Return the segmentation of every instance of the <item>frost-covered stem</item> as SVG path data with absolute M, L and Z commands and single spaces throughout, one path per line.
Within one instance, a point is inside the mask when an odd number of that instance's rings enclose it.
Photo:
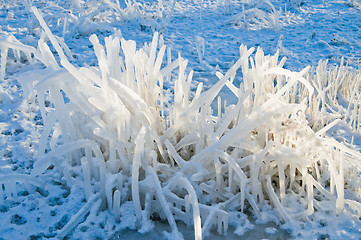
M 285 194 L 286 196 L 285 187 L 285 178 L 283 162 L 281 161 L 279 161 L 278 164 L 279 183 L 280 193 L 281 204 L 284 205 L 285 203 Z
M 98 205 L 96 201 L 100 202 L 102 200 L 99 200 L 99 194 L 94 194 L 89 198 L 87 202 L 76 214 L 72 216 L 68 223 L 58 232 L 57 237 L 61 239 L 62 239 L 70 233 L 84 218 L 88 212 L 92 210 L 93 205 Z
M 241 205 L 241 210 L 242 212 L 244 207 L 245 191 L 246 190 L 245 188 L 248 181 L 247 177 L 243 171 L 234 160 L 232 157 L 231 157 L 226 153 L 222 151 L 217 151 L 216 154 L 221 158 L 227 161 L 229 165 L 235 172 L 239 178 L 240 183 L 241 197 L 240 201 Z
M 109 68 L 106 57 L 104 48 L 99 42 L 99 41 L 98 37 L 94 34 L 92 35 L 91 35 L 89 39 L 91 43 L 92 43 L 94 47 L 94 51 L 98 60 L 98 64 L 101 71 L 102 78 L 101 89 L 102 87 L 102 92 L 104 96 L 104 100 L 107 101 L 110 93 L 109 92 L 109 84 L 108 82 Z
M 354 131 L 359 132 L 361 125 L 361 106 L 359 103 L 358 108 L 358 110 L 357 117 L 358 115 L 356 127 L 354 130 Z
M 61 129 L 62 133 L 62 137 L 63 137 L 65 142 L 75 141 L 77 138 L 75 135 L 76 131 L 71 120 L 69 115 L 68 110 L 65 105 L 62 94 L 61 95 L 60 89 L 56 88 L 57 87 L 53 87 L 51 88 L 50 89 L 50 93 L 52 98 L 54 102 L 54 105 L 57 110 L 57 118 L 59 122 Z
M 170 209 L 169 205 L 165 197 L 164 193 L 157 175 L 153 168 L 150 166 L 148 166 L 146 170 L 149 175 L 153 178 L 154 187 L 159 201 L 165 214 L 169 224 L 171 228 L 173 233 L 178 234 L 176 235 L 180 234 L 177 227 L 176 223 L 174 219 L 173 214 Z
M 104 210 L 106 206 L 107 197 L 106 188 L 106 177 L 107 177 L 105 164 L 104 159 L 97 159 L 99 166 L 100 188 L 100 193 L 102 201 L 102 209 Z
M 109 86 L 117 92 L 118 96 L 134 115 L 134 112 L 139 112 L 144 115 L 149 124 L 153 129 L 157 129 L 156 127 L 158 123 L 156 122 L 157 120 L 153 113 L 147 104 L 137 93 L 127 86 L 119 81 L 116 80 L 112 78 L 110 78 Z
M 317 136 L 321 136 L 323 135 L 330 129 L 337 124 L 338 124 L 342 121 L 339 119 L 337 119 L 332 122 L 328 124 L 324 127 L 317 131 L 316 134 Z
M 199 207 L 198 200 L 196 193 L 193 187 L 190 183 L 185 177 L 178 175 L 177 181 L 177 185 L 181 186 L 186 189 L 190 197 L 191 204 L 193 208 L 193 218 L 194 224 L 195 240 L 201 240 L 202 238 L 202 234 L 201 219 Z
M 24 174 L 11 174 L 13 175 L 0 176 L 0 184 L 3 184 L 11 182 L 25 183 L 29 183 L 40 188 L 46 187 L 45 186 L 46 184 L 47 183 L 42 180 L 33 176 Z
M 57 40 L 47 25 L 36 7 L 32 6 L 31 9 L 37 18 L 40 24 L 49 38 L 56 51 L 58 52 L 60 58 L 60 62 L 69 72 L 71 74 L 77 79 L 80 81 L 84 80 L 84 76 L 79 72 L 77 68 L 76 68 L 69 62 Z
M 118 189 L 116 190 L 115 191 L 113 197 L 113 211 L 114 217 L 117 223 L 118 222 L 120 221 L 120 213 L 121 197 L 121 193 Z
M 84 156 L 81 160 L 82 169 L 84 181 L 84 189 L 86 198 L 89 199 L 89 196 L 90 198 L 92 192 L 91 191 L 91 185 L 90 170 L 88 162 L 89 161 L 92 159 L 88 157 L 84 158 Z
M 281 218 L 285 221 L 288 222 L 292 221 L 290 217 L 287 213 L 286 211 L 279 201 L 279 200 L 272 186 L 271 179 L 269 175 L 267 176 L 266 177 L 266 189 L 268 194 L 271 201 L 275 206 L 280 214 Z
M 220 150 L 224 149 L 229 146 L 238 139 L 241 139 L 249 134 L 256 128 L 269 120 L 276 112 L 287 111 L 287 109 L 282 108 L 277 111 L 267 111 L 263 108 L 268 106 L 263 105 L 263 106 L 256 109 L 247 118 L 242 121 L 236 126 L 230 130 L 218 141 L 210 145 L 192 158 L 191 161 L 194 162 L 199 162 L 204 160 L 209 155 L 214 153 L 215 150 Z
M 252 195 L 250 194 L 248 189 L 246 189 L 245 192 L 245 196 L 247 200 L 253 209 L 257 218 L 263 217 L 262 216 L 262 214 L 257 204 L 257 203 Z M 261 188 L 260 190 L 262 190 Z
M 211 209 L 209 213 L 208 214 L 206 221 L 204 223 L 202 230 L 203 230 L 202 237 L 203 238 L 207 237 L 206 236 L 206 235 L 210 229 L 212 224 L 211 222 L 214 221 L 215 218 L 218 218 L 216 217 L 216 213 L 215 209 Z
M 153 198 L 153 194 L 152 194 L 148 192 L 145 193 L 144 206 L 144 210 L 142 212 L 142 225 L 145 224 L 146 224 L 147 220 L 148 222 L 150 217 L 151 203 L 151 198 Z
M 336 187 L 337 196 L 336 201 L 336 214 L 340 214 L 344 207 L 344 180 L 343 171 L 344 173 L 343 166 L 344 152 L 342 149 L 336 148 L 336 150 L 331 147 L 331 152 L 325 152 L 326 158 L 329 165 L 330 177 L 330 191 L 333 196 L 334 192 L 334 188 Z M 336 157 L 339 157 L 339 161 L 340 171 L 337 171 L 336 163 L 334 162 Z
M 167 158 L 162 145 L 161 139 L 157 133 L 153 130 L 152 129 L 148 129 L 148 132 L 150 136 L 156 144 L 159 152 L 164 161 L 166 162 L 168 160 L 166 160 Z M 157 163 L 153 162 L 153 164 L 155 164 Z M 155 165 L 154 165 L 155 169 L 156 169 Z
M 314 212 L 314 206 L 313 202 L 314 200 L 313 189 L 314 185 L 312 183 L 312 177 L 311 175 L 307 175 L 307 199 L 308 205 L 307 214 L 310 215 Z
M 216 184 L 218 191 L 218 192 L 223 193 L 224 191 L 224 182 L 222 174 L 222 167 L 218 157 L 214 159 L 214 164 L 216 175 Z
M 6 65 L 7 61 L 8 52 L 8 48 L 4 47 L 3 47 L 1 48 L 0 49 L 0 59 L 1 57 L 0 62 L 0 81 L 4 80 L 5 78 Z
M 337 151 L 339 156 L 338 155 L 339 161 L 339 174 L 337 177 L 337 184 L 336 182 L 337 190 L 336 208 L 336 212 L 337 214 L 341 214 L 344 208 L 344 152 L 341 148 L 341 150 Z
M 140 195 L 139 188 L 139 170 L 141 163 L 141 159 L 144 147 L 144 139 L 146 131 L 146 127 L 142 127 L 135 141 L 136 146 L 135 144 L 133 163 L 132 168 L 132 184 L 131 188 L 132 192 L 132 198 L 134 205 L 136 216 L 139 221 L 141 220 L 142 215 L 142 211 L 139 193 Z
M 169 154 L 176 162 L 181 169 L 182 170 L 186 170 L 188 168 L 189 164 L 189 163 L 182 159 L 178 154 L 176 150 L 172 144 L 170 143 L 168 139 L 165 142 L 165 146 L 167 147 Z
M 78 140 L 78 141 L 67 143 L 53 150 L 42 157 L 35 162 L 31 176 L 35 176 L 39 175 L 45 171 L 51 164 L 51 159 L 54 157 L 59 157 L 79 149 L 86 147 L 90 147 L 94 153 L 97 159 L 98 159 L 104 163 L 104 159 L 102 154 L 96 142 L 92 140 Z
M 347 100 L 349 100 L 349 101 L 347 109 L 345 115 L 344 119 L 347 124 L 347 121 L 349 117 L 349 115 L 351 111 L 351 106 L 355 104 L 356 92 L 360 90 L 356 87 L 356 83 L 354 83 L 353 85 L 352 83 L 351 90 L 352 88 L 351 98 Z M 350 127 L 353 125 L 351 125 L 352 123 L 352 116 L 350 116 L 350 121 L 349 123 Z

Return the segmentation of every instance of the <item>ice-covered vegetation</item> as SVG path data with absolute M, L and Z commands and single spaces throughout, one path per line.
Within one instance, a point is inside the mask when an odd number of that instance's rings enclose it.
M 321 61 L 316 69 L 306 68 L 300 71 L 291 71 L 284 68 L 285 58 L 279 59 L 279 55 L 265 55 L 261 48 L 255 49 L 240 45 L 239 58 L 224 74 L 216 72 L 218 82 L 204 90 L 203 83 L 193 82 L 193 71 L 187 68 L 187 60 L 180 55 L 174 59 L 156 31 L 151 42 L 139 48 L 133 40 L 125 40 L 118 32 L 105 38 L 102 45 L 95 33 L 89 38 L 98 61 L 97 66 L 76 66 L 69 61 L 71 57 L 65 42 L 51 32 L 39 11 L 33 6 L 33 10 L 43 30 L 36 48 L 21 43 L 12 36 L 3 37 L 0 41 L 1 57 L 1 77 L 5 78 L 7 57 L 45 65 L 43 69 L 26 72 L 19 75 L 18 79 L 24 91 L 25 102 L 36 103 L 39 107 L 44 127 L 38 145 L 37 158 L 30 175 L 0 177 L 0 202 L 16 194 L 17 182 L 42 188 L 46 184 L 42 179 L 42 173 L 55 170 L 60 172 L 68 187 L 82 186 L 87 202 L 58 233 L 59 238 L 66 236 L 93 211 L 109 211 L 117 222 L 121 221 L 120 207 L 129 200 L 133 203 L 139 230 L 145 232 L 152 228 L 152 219 L 167 220 L 172 230 L 172 238 L 183 238 L 177 227 L 179 220 L 194 227 L 195 239 L 203 239 L 215 228 L 219 234 L 227 232 L 230 213 L 247 211 L 257 219 L 262 219 L 263 209 L 271 206 L 278 212 L 280 221 L 292 225 L 322 216 L 349 214 L 358 219 L 361 217 L 360 190 L 360 153 L 352 148 L 324 135 L 328 130 L 341 123 L 356 132 L 360 130 L 361 112 L 360 73 L 351 71 L 342 63 L 337 67 L 329 68 L 326 61 Z M 218 95 L 226 88 L 237 99 L 235 104 L 229 104 Z M 279 22 L 261 17 L 264 21 L 278 29 Z M 126 1 L 136 11 L 140 11 L 137 5 Z M 236 84 L 234 78 L 242 78 L 241 84 Z M 246 11 L 244 16 L 258 12 Z M 108 2 L 112 10 L 118 10 Z M 274 7 L 269 5 L 276 14 Z

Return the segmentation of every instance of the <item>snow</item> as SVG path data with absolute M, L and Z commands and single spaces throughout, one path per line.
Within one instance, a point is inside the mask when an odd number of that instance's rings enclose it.
M 0 48 L 1 56 L 0 79 L 0 239 L 18 239 L 61 238 L 67 236 L 72 239 L 147 238 L 183 239 L 254 237 L 253 232 L 265 233 L 258 238 L 337 239 L 357 239 L 361 238 L 360 153 L 361 137 L 359 133 L 361 117 L 358 65 L 360 61 L 361 43 L 358 32 L 361 25 L 361 2 L 348 0 L 310 1 L 305 0 L 277 1 L 190 0 L 168 1 L 60 1 L 54 0 L 0 1 Z

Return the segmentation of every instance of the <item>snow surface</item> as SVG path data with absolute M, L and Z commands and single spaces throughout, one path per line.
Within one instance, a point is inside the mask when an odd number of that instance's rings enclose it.
M 79 66 L 93 66 L 98 63 L 88 36 L 92 33 L 96 33 L 102 43 L 106 36 L 117 33 L 127 39 L 136 40 L 138 47 L 151 40 L 155 31 L 160 32 L 164 43 L 172 49 L 174 59 L 180 51 L 183 58 L 190 60 L 188 66 L 195 70 L 195 79 L 205 84 L 206 88 L 212 86 L 217 79 L 214 75 L 216 71 L 225 72 L 238 58 L 238 48 L 242 44 L 252 47 L 261 47 L 266 54 L 274 54 L 278 48 L 281 55 L 288 58 L 285 68 L 299 70 L 309 65 L 316 66 L 319 60 L 327 59 L 333 64 L 338 64 L 343 56 L 351 67 L 357 67 L 361 58 L 361 5 L 359 1 L 328 0 L 319 1 L 303 0 L 273 1 L 271 5 L 264 1 L 203 0 L 155 1 L 137 1 L 143 5 L 138 9 L 136 2 L 129 1 L 133 6 L 120 1 L 121 9 L 128 9 L 124 12 L 116 12 L 106 19 L 113 21 L 102 21 L 102 15 L 94 16 L 94 22 L 88 22 L 82 17 L 87 10 L 81 6 L 97 2 L 76 0 L 62 1 L 53 0 L 43 1 L 12 1 L 0 0 L 0 40 L 13 34 L 20 42 L 35 47 L 40 33 L 39 24 L 30 9 L 31 3 L 44 13 L 46 22 L 54 34 L 63 38 L 71 53 L 71 62 Z M 0 239 L 30 239 L 55 238 L 60 230 L 86 205 L 84 190 L 76 187 L 68 188 L 58 171 L 49 171 L 42 175 L 42 187 L 34 188 L 18 185 L 18 192 L 16 196 L 8 197 L 0 207 Z M 40 64 L 30 64 L 25 58 L 20 62 L 10 58 L 7 65 L 5 78 L 0 84 L 0 180 L 6 176 L 30 173 L 34 164 L 43 123 L 38 108 L 22 98 L 26 92 L 14 78 L 21 73 L 30 70 L 39 70 L 44 67 Z M 281 226 L 261 225 L 266 235 L 260 237 L 271 239 L 280 232 L 284 233 L 280 238 L 290 237 L 281 228 L 289 230 L 292 238 L 307 239 L 361 239 L 361 223 L 346 214 L 332 219 L 322 219 L 315 224 L 312 220 L 301 226 L 281 225 L 273 209 L 264 209 L 264 222 L 273 221 Z M 114 217 L 107 211 L 102 211 L 96 216 L 88 215 L 85 221 L 77 223 L 70 238 L 79 239 L 133 238 L 138 240 L 141 235 L 123 229 L 137 229 L 133 203 L 127 202 L 122 204 L 120 210 L 122 221 L 116 223 Z M 351 131 L 342 125 L 337 125 L 334 137 L 339 141 L 353 143 L 358 151 L 361 145 L 360 133 Z M 250 222 L 244 214 L 233 225 L 235 234 L 247 236 L 247 232 L 261 222 Z M 252 18 L 252 10 L 247 16 L 243 15 L 242 7 L 247 10 L 260 9 L 267 14 L 265 19 Z M 144 235 L 145 238 L 159 238 L 162 227 L 157 222 L 153 235 Z M 94 198 L 88 208 L 100 208 L 100 202 Z M 116 1 L 104 1 L 103 6 Z M 149 229 L 154 226 L 150 222 Z M 222 94 L 227 97 L 227 91 Z

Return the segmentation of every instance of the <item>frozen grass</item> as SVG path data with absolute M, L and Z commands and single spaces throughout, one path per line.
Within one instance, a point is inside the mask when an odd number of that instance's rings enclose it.
M 272 3 L 267 0 L 264 1 L 254 2 L 242 5 L 242 12 L 236 15 L 232 18 L 231 23 L 237 27 L 241 27 L 247 29 L 253 30 L 257 30 L 263 28 L 268 28 L 278 30 L 280 30 L 281 26 L 280 18 L 281 10 L 276 10 Z M 247 8 L 244 7 L 247 6 Z
M 361 218 L 361 205 L 358 201 L 360 186 L 360 153 L 324 136 L 324 132 L 342 120 L 357 132 L 360 126 L 359 73 L 349 72 L 343 64 L 328 71 L 327 62 L 321 62 L 314 73 L 307 68 L 299 72 L 292 72 L 282 67 L 286 59 L 278 60 L 278 54 L 265 56 L 262 49 L 254 50 L 242 45 L 239 50 L 240 57 L 225 74 L 215 73 L 220 80 L 208 90 L 203 90 L 202 82 L 197 85 L 196 92 L 191 90 L 193 72 L 187 69 L 187 61 L 180 56 L 176 59 L 165 58 L 167 48 L 159 39 L 158 33 L 154 34 L 153 41 L 138 49 L 135 42 L 112 35 L 106 38 L 103 47 L 95 34 L 90 37 L 98 62 L 98 67 L 77 67 L 70 63 L 66 54 L 66 45 L 53 35 L 36 8 L 32 9 L 44 31 L 42 36 L 49 38 L 58 55 L 53 54 L 44 40 L 40 38 L 37 49 L 22 44 L 12 37 L 3 38 L 0 43 L 1 55 L 1 76 L 5 76 L 5 65 L 9 50 L 14 52 L 15 57 L 25 57 L 31 62 L 41 61 L 46 69 L 25 73 L 19 79 L 28 96 L 38 103 L 44 124 L 43 132 L 39 142 L 38 157 L 30 176 L 19 175 L 0 178 L 0 202 L 16 194 L 16 182 L 21 184 L 27 181 L 38 187 L 42 187 L 41 175 L 51 166 L 60 171 L 69 187 L 82 184 L 87 202 L 57 234 L 61 237 L 66 236 L 87 216 L 100 208 L 113 213 L 115 221 L 120 221 L 120 206 L 130 199 L 133 203 L 138 226 L 141 232 L 149 231 L 152 227 L 151 218 L 160 218 L 168 221 L 172 231 L 170 238 L 183 238 L 177 227 L 177 220 L 194 226 L 196 240 L 204 237 L 214 228 L 221 234 L 227 231 L 230 212 L 248 210 L 258 219 L 262 219 L 264 207 L 273 206 L 279 214 L 279 219 L 287 224 L 296 225 L 318 215 L 334 215 L 351 214 L 357 218 Z M 237 103 L 229 105 L 218 96 L 222 88 L 228 88 L 237 99 Z M 243 80 L 239 86 L 235 85 L 233 79 L 240 74 Z M 355 193 L 347 198 L 344 191 Z M 165 82 L 172 88 L 164 88 Z M 213 109 L 214 102 L 218 107 Z

